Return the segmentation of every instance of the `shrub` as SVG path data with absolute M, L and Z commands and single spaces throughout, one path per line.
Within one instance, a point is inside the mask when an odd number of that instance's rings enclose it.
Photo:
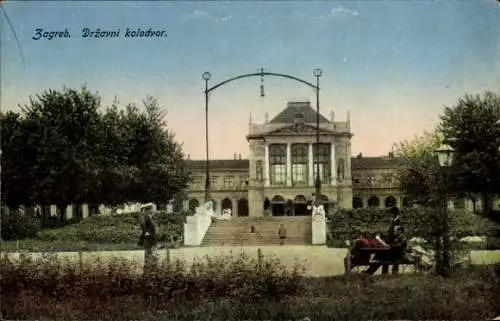
M 364 209 L 345 210 L 341 210 L 329 217 L 329 230 L 332 242 L 335 240 L 345 240 L 357 238 L 361 232 L 365 232 L 372 233 L 376 232 L 384 234 L 388 229 L 391 222 L 392 216 L 387 209 Z M 494 228 L 498 225 L 476 214 L 465 211 L 450 211 L 449 216 L 450 235 L 457 239 L 469 236 L 474 236 L 489 235 Z M 409 237 L 420 237 L 430 241 L 439 214 L 435 209 L 425 208 L 402 209 L 400 217 L 402 223 L 405 227 L 406 233 Z
M 33 217 L 27 214 L 23 214 L 16 210 L 6 211 L 5 212 L 2 206 L 1 215 L 1 235 L 4 240 L 20 240 L 20 239 L 36 237 L 37 234 L 40 230 L 40 222 Z
M 37 238 L 40 240 L 54 242 L 58 241 L 73 242 L 71 243 L 83 242 L 103 244 L 129 244 L 133 246 L 137 244 L 140 233 L 139 213 L 129 213 L 125 214 L 115 214 L 103 216 L 93 216 L 81 221 L 76 224 L 66 226 L 62 228 L 42 231 Z M 185 216 L 170 214 L 163 212 L 154 213 L 154 221 L 157 226 L 157 230 L 159 241 L 170 247 L 175 247 L 183 243 L 183 225 L 185 220 Z
M 0 284 L 3 290 L 3 298 L 0 302 L 4 317 L 8 319 L 77 320 L 151 320 L 196 319 L 225 320 L 232 319 L 287 320 L 312 319 L 351 320 L 382 319 L 490 319 L 500 314 L 497 297 L 500 293 L 499 278 L 491 268 L 461 269 L 448 279 L 427 275 L 410 275 L 371 277 L 355 275 L 317 278 L 304 278 L 299 269 L 289 272 L 275 259 L 266 259 L 261 263 L 243 255 L 236 258 L 221 257 L 201 259 L 189 266 L 178 262 L 160 264 L 156 272 L 149 277 L 136 273 L 136 267 L 116 258 L 108 263 L 97 261 L 80 268 L 64 262 L 53 255 L 45 255 L 36 260 L 21 256 L 19 264 L 3 256 L 0 260 L 1 275 Z
M 74 318 L 57 309 L 62 305 L 66 305 L 70 309 L 87 309 L 95 317 L 98 313 L 103 313 L 102 308 L 112 302 L 133 302 L 143 308 L 151 303 L 158 309 L 166 309 L 176 303 L 188 301 L 215 301 L 225 298 L 236 303 L 251 298 L 255 303 L 269 300 L 278 301 L 288 296 L 295 295 L 301 291 L 301 274 L 298 268 L 290 272 L 276 260 L 265 260 L 261 263 L 244 255 L 235 259 L 222 257 L 213 259 L 208 257 L 195 263 L 190 268 L 179 261 L 171 263 L 162 262 L 152 274 L 146 275 L 136 273 L 135 267 L 124 260 L 115 259 L 106 264 L 99 260 L 85 265 L 80 269 L 75 265 L 59 259 L 54 255 L 47 254 L 36 260 L 22 255 L 18 264 L 4 255 L 0 259 L 2 276 L 0 285 L 4 290 L 3 295 L 7 298 L 2 308 L 8 310 L 6 316 L 27 319 L 35 315 L 43 308 L 30 305 L 31 312 L 26 306 L 19 305 L 20 300 L 25 303 L 34 297 L 43 299 L 46 317 L 54 317 L 59 313 L 57 319 Z M 71 306 L 75 301 L 82 302 L 82 306 Z M 102 320 L 103 315 L 97 317 Z

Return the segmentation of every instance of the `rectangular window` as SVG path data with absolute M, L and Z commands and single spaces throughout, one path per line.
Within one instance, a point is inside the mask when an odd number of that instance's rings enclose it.
M 325 164 L 320 163 L 319 166 L 319 172 L 322 183 L 327 184 L 329 183 L 329 176 L 330 168 Z M 317 172 L 317 168 L 316 164 L 318 163 L 315 163 L 313 169 L 313 181 L 316 181 Z
M 330 177 L 331 149 L 331 144 L 313 144 L 313 158 L 314 160 L 313 165 L 314 181 L 316 178 L 316 166 L 319 162 L 319 170 L 320 178 L 323 183 L 329 183 Z
M 210 179 L 210 187 L 212 190 L 217 189 L 218 185 L 217 187 L 218 181 L 218 177 L 214 176 L 211 176 Z
M 294 185 L 299 185 L 306 184 L 307 182 L 307 164 L 292 164 L 292 174 L 293 172 L 292 180 Z
M 239 182 L 240 189 L 247 189 L 249 182 L 249 177 L 247 176 L 241 176 Z
M 284 164 L 275 164 L 277 165 L 272 165 L 271 170 L 271 176 L 273 185 L 284 185 L 286 180 L 286 165 Z
M 227 189 L 232 189 L 234 186 L 234 177 L 232 176 L 225 176 L 224 179 L 224 188 Z
M 271 144 L 269 147 L 269 159 L 270 171 L 271 185 L 284 185 L 286 178 L 286 150 L 287 146 L 284 144 Z
M 388 187 L 393 185 L 393 179 L 392 175 L 388 174 L 384 174 L 382 179 L 383 185 Z
M 194 176 L 192 179 L 192 180 L 189 187 L 191 189 L 197 190 L 199 189 L 203 189 L 205 184 L 204 176 Z
M 291 168 L 291 177 L 293 185 L 303 185 L 307 184 L 308 172 L 307 174 L 308 156 L 308 144 L 291 144 L 291 163 L 292 161 Z

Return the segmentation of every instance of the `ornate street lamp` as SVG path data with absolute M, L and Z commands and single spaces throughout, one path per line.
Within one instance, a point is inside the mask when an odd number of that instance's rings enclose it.
M 212 75 L 208 72 L 203 72 L 202 77 L 205 82 L 205 123 L 206 131 L 205 135 L 206 145 L 206 171 L 205 194 L 205 200 L 207 203 L 210 199 L 209 152 L 208 129 L 208 99 L 209 93 L 220 87 L 236 80 L 251 77 L 260 77 L 261 82 L 260 87 L 260 96 L 265 97 L 263 78 L 265 76 L 270 76 L 287 78 L 306 85 L 314 89 L 316 93 L 317 124 L 316 135 L 316 141 L 319 145 L 319 122 L 320 118 L 319 111 L 319 93 L 320 89 L 319 84 L 319 79 L 323 72 L 319 69 L 314 69 L 313 74 L 316 78 L 316 85 L 307 81 L 290 75 L 270 72 L 265 72 L 262 67 L 259 72 L 247 74 L 244 74 L 227 79 L 216 84 L 210 87 L 207 85 Z M 321 194 L 321 181 L 319 173 L 319 158 L 318 156 L 319 148 L 317 148 L 316 156 L 317 160 L 316 169 L 317 173 L 316 178 L 316 198 L 318 201 Z
M 438 155 L 438 160 L 441 167 L 450 167 L 452 164 L 454 156 L 454 149 L 450 146 L 447 144 L 442 144 L 436 151 L 437 157 Z
M 205 133 L 206 151 L 206 170 L 205 193 L 205 203 L 209 201 L 210 199 L 210 190 L 209 157 L 209 140 L 208 135 L 209 137 L 208 130 L 208 97 L 209 93 L 208 86 L 208 82 L 212 75 L 208 72 L 203 72 L 202 77 L 205 81 L 205 125 L 206 129 Z
M 316 169 L 315 192 L 316 200 L 317 204 L 320 200 L 321 194 L 321 181 L 319 167 L 319 145 L 320 129 L 319 125 L 320 121 L 320 113 L 319 90 L 320 92 L 319 79 L 322 74 L 322 70 L 318 68 L 313 71 L 313 74 L 316 78 L 316 85 L 315 89 L 316 93 L 316 113 L 317 111 L 316 120 L 316 151 L 315 155 L 316 161 Z
M 448 181 L 447 182 L 449 168 L 451 167 L 454 159 L 454 149 L 450 146 L 446 144 L 442 144 L 436 151 L 440 167 L 442 168 L 442 174 L 444 178 L 444 187 L 442 211 L 442 233 L 438 237 L 442 239 L 442 258 L 436 261 L 436 269 L 437 273 L 443 276 L 448 276 L 450 269 L 450 249 L 448 213 L 448 193 L 447 189 Z M 436 254 L 439 259 L 441 255 L 439 252 L 440 248 L 441 239 L 439 239 Z
M 2 202 L 1 185 L 1 167 L 3 152 L 0 145 L 0 243 L 1 243 L 3 239 L 2 238 L 2 216 L 4 211 L 2 209 L 3 204 Z

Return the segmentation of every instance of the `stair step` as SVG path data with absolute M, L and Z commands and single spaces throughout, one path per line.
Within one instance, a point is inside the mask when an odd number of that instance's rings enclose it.
M 277 233 L 282 223 L 287 230 L 287 237 L 284 244 L 293 245 L 304 245 L 311 244 L 312 235 L 311 216 L 304 216 L 302 217 L 237 217 L 233 218 L 229 221 L 216 221 L 211 224 L 202 242 L 202 246 L 234 246 L 257 245 L 280 245 L 280 240 Z M 255 232 L 250 232 L 253 225 Z

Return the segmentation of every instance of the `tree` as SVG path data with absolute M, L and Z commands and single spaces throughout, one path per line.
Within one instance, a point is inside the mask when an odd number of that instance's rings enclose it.
M 164 120 L 166 112 L 153 97 L 147 97 L 144 101 L 145 110 L 141 111 L 134 105 L 129 105 L 124 109 L 119 109 L 117 100 L 104 113 L 100 109 L 100 98 L 98 94 L 90 93 L 85 87 L 80 90 L 63 88 L 63 91 L 48 90 L 30 99 L 30 103 L 20 107 L 25 114 L 8 113 L 0 115 L 2 122 L 2 148 L 5 152 L 2 162 L 3 167 L 2 182 L 5 186 L 1 195 L 8 205 L 14 207 L 21 205 L 45 205 L 56 204 L 61 214 L 61 219 L 65 219 L 66 205 L 88 203 L 95 206 L 99 204 L 116 205 L 130 201 L 159 203 L 167 201 L 185 189 L 189 178 L 186 170 L 182 147 L 168 129 Z
M 1 175 L 2 191 L 2 205 L 6 205 L 12 209 L 16 209 L 21 205 L 26 205 L 32 202 L 29 196 L 32 189 L 32 185 L 30 181 L 29 172 L 25 170 L 27 165 L 33 162 L 33 152 L 36 145 L 30 144 L 30 140 L 24 135 L 29 129 L 29 123 L 18 114 L 10 111 L 9 112 L 0 114 L 1 131 L 2 169 Z
M 172 198 L 186 188 L 189 177 L 187 172 L 181 145 L 175 141 L 175 136 L 168 129 L 164 118 L 166 114 L 165 110 L 160 106 L 155 98 L 148 96 L 143 102 L 145 111 L 140 111 L 138 107 L 132 104 L 127 105 L 124 111 L 119 109 L 117 100 L 103 115 L 102 127 L 101 131 L 103 139 L 100 153 L 101 157 L 100 190 L 95 196 L 100 202 L 114 205 L 130 201 L 163 203 Z
M 30 99 L 30 104 L 24 107 L 27 126 L 23 135 L 31 144 L 35 158 L 30 160 L 27 170 L 34 186 L 32 201 L 38 204 L 57 204 L 62 220 L 65 218 L 65 209 L 68 204 L 80 204 L 86 201 L 93 188 L 93 184 L 96 179 L 96 151 L 94 147 L 99 145 L 100 136 L 98 130 L 100 119 L 98 109 L 100 105 L 100 97 L 96 94 L 90 93 L 85 87 L 80 90 L 64 88 L 63 91 L 48 90 Z M 26 154 L 26 150 L 20 150 L 22 155 Z
M 429 132 L 425 131 L 421 136 L 416 136 L 411 140 L 406 140 L 402 142 L 397 143 L 393 144 L 395 156 L 406 157 L 404 158 L 415 157 L 421 157 L 432 156 L 437 148 L 442 144 L 443 135 L 439 131 L 435 130 Z
M 183 191 L 187 186 L 189 178 L 181 145 L 176 142 L 174 134 L 167 129 L 167 124 L 164 120 L 166 113 L 155 98 L 148 96 L 143 102 L 146 111 L 140 114 L 135 106 L 128 106 L 126 120 L 130 129 L 129 134 L 130 154 L 129 161 L 139 169 L 139 184 L 135 185 L 134 194 L 137 201 L 151 201 L 157 203 L 165 202 Z
M 416 136 L 411 140 L 394 144 L 394 149 L 395 155 L 402 158 L 403 162 L 399 169 L 399 179 L 401 188 L 404 194 L 409 196 L 418 203 L 424 205 L 430 205 L 434 203 L 439 196 L 439 191 L 442 184 L 438 181 L 439 177 L 439 166 L 435 155 L 435 151 L 440 145 L 442 141 L 442 135 L 439 131 L 435 130 L 430 132 L 425 132 L 420 136 Z
M 500 222 L 500 218 L 492 210 L 492 204 L 493 196 L 500 193 L 500 95 L 490 92 L 486 92 L 481 95 L 466 95 L 458 100 L 455 106 L 445 108 L 444 113 L 441 117 L 440 131 L 449 139 L 449 144 L 455 149 L 455 157 L 453 169 L 454 186 L 458 192 L 481 195 L 483 207 L 483 215 Z

